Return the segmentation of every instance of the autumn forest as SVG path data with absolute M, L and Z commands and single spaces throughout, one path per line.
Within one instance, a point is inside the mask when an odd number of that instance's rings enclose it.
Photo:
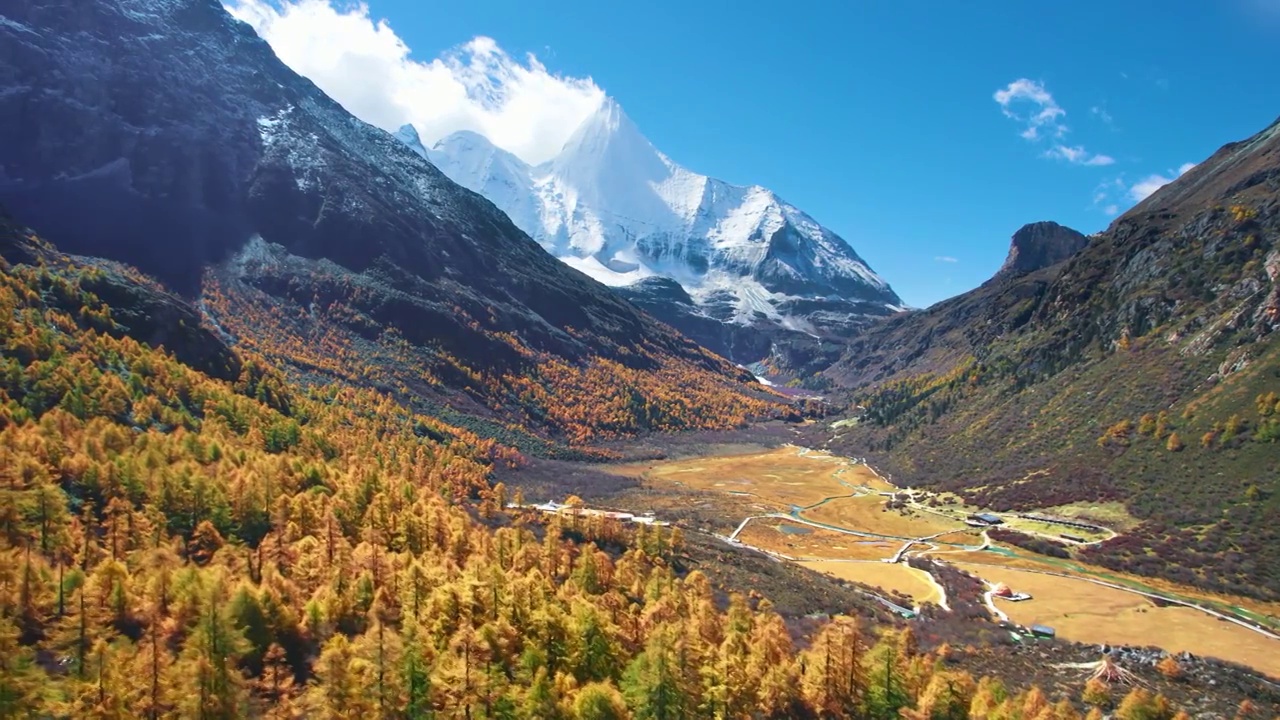
M 748 717 L 1075 718 L 1117 705 L 1119 718 L 1174 717 L 1169 702 L 1142 689 L 1090 705 L 1080 698 L 1049 699 L 1040 690 L 1006 691 L 998 678 L 976 678 L 948 660 L 948 648 L 920 649 L 911 629 L 879 631 L 857 618 L 834 616 L 815 633 L 797 638 L 767 598 L 712 587 L 703 574 L 677 570 L 684 542 L 679 528 L 626 529 L 610 520 L 535 516 L 507 509 L 507 490 L 488 479 L 494 466 L 518 466 L 524 458 L 509 447 L 411 411 L 385 393 L 338 383 L 301 385 L 257 355 L 236 350 L 234 378 L 218 379 L 134 338 L 93 290 L 104 280 L 135 283 L 120 267 L 71 260 L 25 234 L 9 241 L 38 249 L 30 263 L 4 263 L 0 293 L 0 554 L 0 717 L 149 718 L 621 718 Z

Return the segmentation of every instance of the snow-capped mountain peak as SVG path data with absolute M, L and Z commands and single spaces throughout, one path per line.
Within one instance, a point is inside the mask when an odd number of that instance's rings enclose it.
M 698 312 L 726 322 L 748 325 L 762 321 L 810 333 L 855 324 L 867 316 L 888 314 L 902 305 L 895 294 L 842 239 L 765 188 L 737 186 L 702 175 L 676 164 L 649 142 L 614 99 L 606 97 L 572 134 L 556 157 L 533 167 L 474 132 L 459 132 L 444 138 L 429 150 L 422 149 L 415 135 L 402 129 L 397 135 L 456 182 L 489 198 L 554 256 L 600 281 L 613 286 L 631 286 L 651 277 L 675 279 L 694 301 Z
M 410 124 L 404 124 L 394 133 L 394 137 L 423 157 L 427 158 L 427 152 L 416 129 Z
M 660 185 L 673 171 L 670 162 L 648 141 L 612 98 L 603 101 L 595 113 L 587 117 L 568 140 L 558 156 L 543 166 L 546 170 L 558 176 L 567 184 L 574 186 L 584 197 L 604 199 L 617 196 L 621 192 L 631 192 L 646 186 Z

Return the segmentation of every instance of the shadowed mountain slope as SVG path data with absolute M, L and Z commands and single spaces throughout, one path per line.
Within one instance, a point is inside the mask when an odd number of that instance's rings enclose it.
M 217 0 L 120 0 L 90 3 L 23 0 L 2 10 L 0 72 L 0 199 L 65 251 L 131 262 L 192 299 L 227 337 L 317 376 L 373 384 L 450 403 L 470 412 L 581 438 L 587 434 L 738 423 L 751 415 L 777 413 L 771 402 L 756 399 L 750 377 L 640 312 L 604 287 L 552 258 L 488 201 L 456 185 L 397 139 L 354 118 L 309 82 L 285 67 L 252 29 L 230 17 Z

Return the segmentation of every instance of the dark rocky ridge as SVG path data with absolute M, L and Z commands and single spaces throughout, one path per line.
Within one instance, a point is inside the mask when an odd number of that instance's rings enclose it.
M 940 302 L 926 309 L 901 313 L 869 326 L 851 338 L 838 361 L 828 368 L 824 375 L 848 386 L 861 386 L 883 381 L 902 373 L 940 372 L 965 358 L 977 355 L 986 344 L 1020 328 L 1030 320 L 1032 312 L 1062 269 L 1062 264 L 1088 245 L 1088 238 L 1079 232 L 1052 222 L 1026 224 L 1014 234 L 1006 261 L 993 277 L 974 290 Z

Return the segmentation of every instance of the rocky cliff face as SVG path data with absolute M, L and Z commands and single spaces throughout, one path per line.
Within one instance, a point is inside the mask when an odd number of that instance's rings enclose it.
M 1013 235 L 1005 264 L 991 279 L 976 289 L 921 310 L 906 312 L 871 325 L 854 336 L 843 350 L 840 359 L 825 370 L 827 377 L 849 386 L 865 386 L 904 374 L 945 371 L 961 360 L 980 353 L 986 345 L 1024 326 L 1068 260 L 1088 245 L 1088 238 L 1075 230 L 1052 222 L 1027 224 Z
M 1020 275 L 1036 271 L 1054 265 L 1071 257 L 1088 245 L 1088 238 L 1079 232 L 1050 221 L 1026 224 L 1013 235 L 1010 249 L 1006 260 L 999 272 L 1003 274 Z

